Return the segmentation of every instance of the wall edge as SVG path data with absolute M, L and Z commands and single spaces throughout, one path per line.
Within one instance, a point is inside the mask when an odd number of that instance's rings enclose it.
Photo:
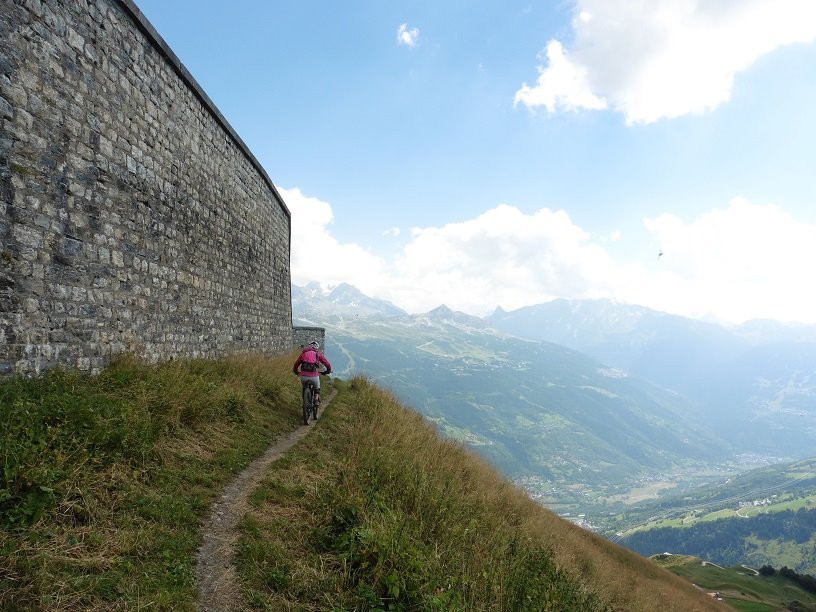
M 181 79 L 185 82 L 215 119 L 227 133 L 239 149 L 261 175 L 264 180 L 271 189 L 276 200 L 289 221 L 290 241 L 291 243 L 291 213 L 265 169 L 203 89 L 166 42 L 138 7 L 133 0 L 115 0 L 151 43 L 168 62 Z

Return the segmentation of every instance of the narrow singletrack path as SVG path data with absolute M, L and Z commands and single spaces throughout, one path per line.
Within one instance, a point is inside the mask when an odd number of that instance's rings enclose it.
M 235 477 L 224 489 L 218 500 L 213 505 L 210 516 L 204 526 L 202 541 L 196 559 L 196 580 L 198 588 L 197 609 L 202 612 L 219 612 L 240 609 L 242 599 L 234 564 L 235 545 L 238 538 L 236 527 L 249 509 L 248 500 L 250 493 L 259 485 L 272 463 L 280 458 L 300 440 L 308 434 L 313 425 L 301 425 L 289 435 L 277 440 L 260 456 Z M 321 404 L 320 417 L 337 392 L 334 388 Z

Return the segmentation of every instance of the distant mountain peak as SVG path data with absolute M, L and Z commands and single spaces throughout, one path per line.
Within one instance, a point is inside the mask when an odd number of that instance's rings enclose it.
M 441 305 L 425 314 L 430 317 L 437 318 L 442 318 L 440 317 L 449 318 L 454 315 L 454 311 L 444 304 Z
M 361 299 L 359 298 L 368 299 L 374 299 L 367 296 L 355 287 L 347 283 L 341 283 L 336 286 L 328 293 L 328 297 L 333 300 L 340 299 Z
M 354 286 L 346 282 L 342 282 L 332 288 L 329 293 L 336 293 L 351 292 L 359 294 L 364 295 L 359 289 Z
M 419 318 L 426 318 L 434 321 L 447 322 L 452 322 L 457 324 L 475 328 L 481 328 L 488 327 L 487 323 L 484 319 L 458 311 L 455 311 L 443 304 L 426 313 L 416 316 Z
M 335 286 L 329 291 L 324 291 L 318 283 L 310 282 L 304 287 L 292 286 L 292 302 L 293 316 L 300 319 L 307 319 L 311 321 L 327 321 L 332 319 L 401 316 L 407 313 L 390 302 L 381 299 L 368 296 L 351 284 L 342 282 Z

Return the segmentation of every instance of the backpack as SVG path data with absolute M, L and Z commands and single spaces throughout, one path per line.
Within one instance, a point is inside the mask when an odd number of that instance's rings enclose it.
M 316 350 L 312 348 L 306 348 L 301 355 L 301 371 L 306 372 L 317 372 L 319 369 L 319 363 L 318 354 Z

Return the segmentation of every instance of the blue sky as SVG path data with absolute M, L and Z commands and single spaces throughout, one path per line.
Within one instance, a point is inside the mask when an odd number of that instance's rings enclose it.
M 350 283 L 416 312 L 443 303 L 476 314 L 564 297 L 609 297 L 682 314 L 736 322 L 757 317 L 816 322 L 816 292 L 810 271 L 816 256 L 816 4 L 809 0 L 658 0 L 488 1 L 210 2 L 137 0 L 138 4 L 266 168 L 293 212 L 293 282 Z M 305 245 L 317 244 L 325 259 L 317 262 Z

